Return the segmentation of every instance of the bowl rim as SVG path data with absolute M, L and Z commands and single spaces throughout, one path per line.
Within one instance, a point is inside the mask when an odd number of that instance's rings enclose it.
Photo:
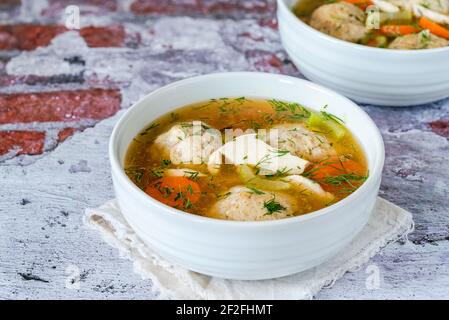
M 326 88 L 307 80 L 285 75 L 260 72 L 221 72 L 197 76 L 181 80 L 174 82 L 155 90 L 142 98 L 131 106 L 116 123 L 111 134 L 109 142 L 109 156 L 112 174 L 117 177 L 116 183 L 126 186 L 127 191 L 135 194 L 143 203 L 147 204 L 149 208 L 154 207 L 169 212 L 162 212 L 162 214 L 172 214 L 176 216 L 180 219 L 187 220 L 193 223 L 206 223 L 223 226 L 228 225 L 241 227 L 282 225 L 314 219 L 326 214 L 328 214 L 356 200 L 371 190 L 381 177 L 385 158 L 385 149 L 383 139 L 377 126 L 367 113 L 354 102 L 332 90 Z M 158 201 L 149 196 L 134 183 L 126 174 L 118 158 L 118 141 L 120 136 L 126 129 L 125 123 L 138 111 L 139 106 L 143 104 L 154 96 L 164 94 L 174 88 L 199 81 L 206 83 L 209 79 L 231 77 L 242 77 L 240 76 L 253 77 L 264 77 L 279 81 L 301 82 L 307 87 L 315 91 L 320 91 L 330 95 L 343 99 L 344 103 L 359 110 L 364 118 L 363 121 L 370 125 L 376 137 L 374 146 L 377 148 L 374 163 L 374 169 L 370 173 L 367 180 L 354 192 L 349 196 L 330 206 L 303 215 L 274 220 L 248 221 L 244 221 L 224 220 L 197 215 L 173 208 Z
M 340 45 L 347 48 L 351 48 L 357 50 L 368 53 L 383 53 L 394 56 L 402 55 L 415 56 L 413 55 L 435 54 L 443 52 L 449 51 L 449 46 L 438 48 L 422 49 L 410 50 L 398 49 L 394 49 L 371 47 L 339 39 L 326 34 L 313 28 L 304 22 L 295 15 L 285 2 L 287 0 L 277 0 L 278 7 L 277 12 L 277 17 L 278 21 L 285 20 L 280 17 L 279 11 L 282 10 L 287 11 L 288 16 L 296 21 L 296 25 L 302 28 L 320 38 L 326 41 L 334 43 L 336 45 Z

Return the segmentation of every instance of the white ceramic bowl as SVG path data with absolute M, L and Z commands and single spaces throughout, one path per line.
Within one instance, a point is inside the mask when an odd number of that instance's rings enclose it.
M 278 0 L 278 17 L 279 29 L 283 45 L 292 60 L 299 69 L 308 79 L 333 89 L 342 94 L 359 102 L 390 106 L 404 106 L 422 104 L 438 100 L 449 96 L 449 47 L 423 50 L 394 50 L 368 47 L 340 40 L 327 35 L 312 28 L 300 20 L 292 13 L 291 9 L 296 0 Z
M 129 109 L 116 125 L 110 140 L 109 153 L 116 195 L 125 218 L 139 236 L 163 257 L 190 270 L 217 277 L 246 280 L 275 278 L 295 273 L 315 266 L 338 253 L 363 228 L 371 213 L 378 193 L 384 159 L 384 148 L 381 136 L 376 126 L 366 113 L 351 101 L 329 90 L 308 81 L 286 76 L 261 73 L 223 73 L 197 77 L 173 83 L 148 95 Z M 358 190 L 345 199 L 327 208 L 306 215 L 273 221 L 245 222 L 219 220 L 185 213 L 158 202 L 141 191 L 124 173 L 124 157 L 130 143 L 140 130 L 160 116 L 185 105 L 214 98 L 240 96 L 278 99 L 298 102 L 318 111 L 327 103 L 330 112 L 344 119 L 348 127 L 357 137 L 367 156 L 370 176 Z

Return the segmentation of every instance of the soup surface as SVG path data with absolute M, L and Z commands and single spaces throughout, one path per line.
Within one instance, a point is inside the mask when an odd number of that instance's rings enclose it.
M 414 49 L 423 49 L 444 47 L 449 45 L 449 0 L 299 0 L 293 8 L 295 15 L 315 29 L 337 38 L 351 42 L 374 47 L 409 50 Z
M 263 100 L 241 97 L 214 99 L 183 107 L 163 116 L 150 124 L 136 136 L 130 145 L 125 158 L 125 172 L 134 183 L 152 197 L 170 206 L 193 214 L 229 220 L 268 220 L 300 215 L 323 208 L 341 200 L 356 190 L 366 179 L 368 174 L 365 157 L 357 141 L 344 125 L 344 121 L 323 110 L 316 113 L 299 104 L 275 100 Z

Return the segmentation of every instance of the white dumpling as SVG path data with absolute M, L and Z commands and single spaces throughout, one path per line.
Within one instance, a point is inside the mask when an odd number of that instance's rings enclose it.
M 208 163 L 210 172 L 217 173 L 223 157 L 225 158 L 225 163 L 232 164 L 247 164 L 255 166 L 259 169 L 259 174 L 268 175 L 274 174 L 280 170 L 284 170 L 294 174 L 301 174 L 309 164 L 309 162 L 293 154 L 287 150 L 280 148 L 274 148 L 262 140 L 258 138 L 256 134 L 244 134 L 233 139 L 225 144 L 211 155 Z
M 292 196 L 277 192 L 260 190 L 254 190 L 241 186 L 235 186 L 230 189 L 223 198 L 216 202 L 211 209 L 211 215 L 218 218 L 230 220 L 245 221 L 272 220 L 284 218 L 294 215 L 296 208 L 295 201 Z
M 307 129 L 299 124 L 289 123 L 291 124 L 285 124 L 274 126 L 270 131 L 270 135 L 277 134 L 278 136 L 278 148 L 282 150 L 287 150 L 291 153 L 299 157 L 313 162 L 317 162 L 336 155 L 336 151 L 325 136 Z M 277 141 L 272 136 L 269 141 Z M 278 132 L 272 132 L 273 128 Z
M 306 194 L 310 194 L 315 196 L 323 200 L 330 202 L 336 198 L 332 194 L 324 190 L 319 183 L 316 182 L 303 176 L 297 175 L 291 175 L 283 178 L 283 180 L 288 182 L 298 189 L 301 192 L 306 191 Z
M 310 24 L 313 28 L 337 38 L 352 42 L 357 42 L 363 38 L 367 33 L 367 29 L 365 25 L 365 15 L 363 11 L 355 5 L 345 2 L 336 2 L 338 3 L 325 4 L 316 9 L 312 14 Z
M 449 45 L 449 41 L 443 38 L 433 35 L 426 30 L 416 34 L 411 34 L 398 37 L 389 45 L 389 49 L 397 49 L 406 50 L 423 49 L 438 48 L 447 46 Z
M 194 121 L 190 122 L 185 122 L 174 125 L 171 129 L 157 137 L 155 141 L 155 146 L 164 153 L 165 157 L 169 157 L 172 163 L 177 164 L 198 164 L 207 163 L 210 155 L 222 145 L 222 138 L 221 133 L 217 130 L 212 128 L 204 122 L 198 121 Z

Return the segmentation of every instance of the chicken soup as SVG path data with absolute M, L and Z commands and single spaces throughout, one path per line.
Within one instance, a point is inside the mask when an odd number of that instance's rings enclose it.
M 339 39 L 368 46 L 395 49 L 426 49 L 444 47 L 449 46 L 449 0 L 315 0 L 299 0 L 293 9 L 294 14 L 315 29 Z
M 321 111 L 313 111 L 297 103 L 274 100 L 266 100 L 241 97 L 214 99 L 183 107 L 163 116 L 150 124 L 137 135 L 130 145 L 125 158 L 125 172 L 134 183 L 151 197 L 167 205 L 189 213 L 220 219 L 250 221 L 279 219 L 301 215 L 329 206 L 345 198 L 362 185 L 368 176 L 366 160 L 362 149 L 350 131 L 345 127 L 344 120 L 329 113 L 324 106 Z

